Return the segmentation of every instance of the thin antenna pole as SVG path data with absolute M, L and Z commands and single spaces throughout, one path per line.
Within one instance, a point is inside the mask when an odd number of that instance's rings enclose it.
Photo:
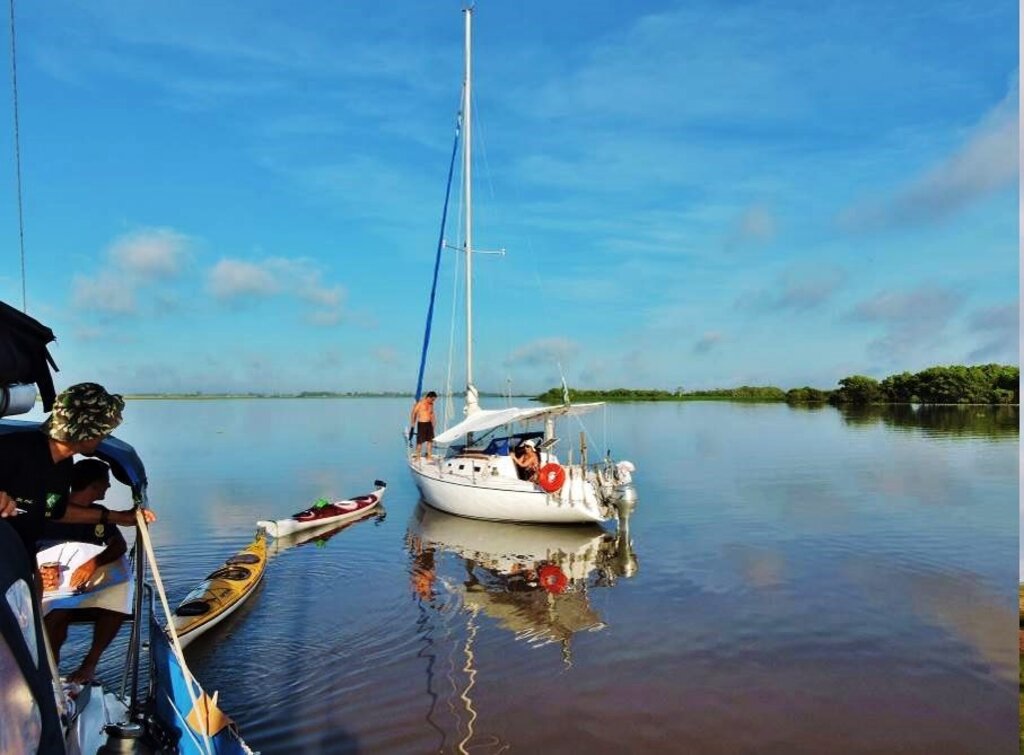
M 19 240 L 22 286 L 22 300 L 23 312 L 27 313 L 26 278 L 26 265 L 25 261 L 22 186 L 20 158 L 20 138 L 18 98 L 16 54 L 15 15 L 15 0 L 9 0 L 10 14 L 11 60 L 13 103 L 15 159 L 16 166 L 17 206 L 19 230 Z

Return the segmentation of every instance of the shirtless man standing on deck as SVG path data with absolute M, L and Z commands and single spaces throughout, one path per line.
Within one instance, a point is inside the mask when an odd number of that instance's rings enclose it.
M 431 458 L 435 418 L 434 404 L 437 396 L 436 392 L 430 390 L 423 398 L 416 402 L 412 410 L 410 422 L 415 425 L 416 442 L 414 458 L 418 459 L 421 455 L 421 446 L 426 443 L 426 458 Z

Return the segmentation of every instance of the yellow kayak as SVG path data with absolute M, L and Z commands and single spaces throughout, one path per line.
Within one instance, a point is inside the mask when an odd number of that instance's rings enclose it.
M 263 576 L 266 563 L 266 539 L 263 532 L 259 532 L 251 543 L 245 548 L 226 560 L 225 564 L 210 574 L 187 595 L 175 610 L 173 623 L 180 642 L 183 647 L 233 613 L 253 592 Z

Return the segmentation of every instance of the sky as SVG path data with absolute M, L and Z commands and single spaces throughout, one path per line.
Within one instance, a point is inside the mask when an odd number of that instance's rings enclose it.
M 474 10 L 474 247 L 506 253 L 474 256 L 474 377 L 481 391 L 540 392 L 565 380 L 573 387 L 695 389 L 754 385 L 833 387 L 848 374 L 885 375 L 939 365 L 1019 362 L 1018 5 L 1007 0 L 846 2 L 480 1 Z M 27 312 L 54 330 L 58 388 L 89 379 L 119 392 L 415 391 L 462 76 L 463 19 L 461 2 L 157 2 L 65 1 L 16 5 L 16 62 Z M 465 380 L 462 252 L 444 250 L 424 388 L 462 390 Z M 0 299 L 23 308 L 13 98 L 9 78 L 0 108 Z M 445 241 L 459 247 L 462 192 L 455 186 Z

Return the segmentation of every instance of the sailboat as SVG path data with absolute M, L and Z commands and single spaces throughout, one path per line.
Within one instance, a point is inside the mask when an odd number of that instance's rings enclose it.
M 498 521 L 544 523 L 600 523 L 630 513 L 637 499 L 631 476 L 636 467 L 629 461 L 614 462 L 609 455 L 592 465 L 588 463 L 585 435 L 581 434 L 577 463 L 572 463 L 572 449 L 568 450 L 569 463 L 564 463 L 556 453 L 555 420 L 585 414 L 601 407 L 601 403 L 571 404 L 565 389 L 563 403 L 555 406 L 489 409 L 481 408 L 473 376 L 473 318 L 472 131 L 472 7 L 463 8 L 465 24 L 465 63 L 461 110 L 464 243 L 458 247 L 465 259 L 466 375 L 464 419 L 435 437 L 433 443 L 448 447 L 444 455 L 425 459 L 410 455 L 409 468 L 423 501 L 432 507 L 458 516 Z M 539 454 L 539 468 L 533 479 L 521 479 L 511 454 L 528 442 Z M 416 397 L 420 398 L 433 304 L 432 290 Z M 443 246 L 443 221 L 438 260 Z M 452 149 L 452 168 L 457 153 Z

